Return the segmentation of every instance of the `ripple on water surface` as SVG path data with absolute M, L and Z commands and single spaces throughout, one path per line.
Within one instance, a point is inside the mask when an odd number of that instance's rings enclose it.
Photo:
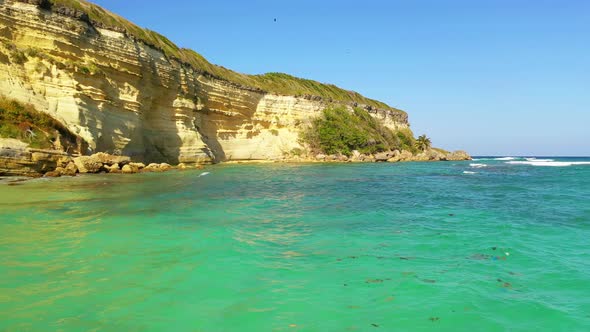
M 590 168 L 575 159 L 571 167 L 537 167 L 530 162 L 573 162 L 569 160 L 530 160 L 482 158 L 485 162 L 319 165 L 246 165 L 216 166 L 200 171 L 124 176 L 97 175 L 65 179 L 28 181 L 14 186 L 0 185 L 0 330 L 157 330 L 260 331 L 273 330 L 336 331 L 347 330 L 528 331 L 539 328 L 549 331 L 590 331 L 590 302 L 584 294 L 590 294 L 590 251 L 587 240 L 590 235 Z

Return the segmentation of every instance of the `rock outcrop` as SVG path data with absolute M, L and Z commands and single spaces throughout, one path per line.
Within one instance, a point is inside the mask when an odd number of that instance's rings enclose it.
M 52 116 L 85 141 L 89 147 L 82 154 L 101 152 L 130 156 L 134 161 L 197 164 L 231 160 L 276 160 L 294 149 L 306 149 L 299 141 L 299 134 L 326 105 L 338 101 L 306 95 L 293 96 L 268 93 L 262 90 L 221 79 L 196 68 L 131 35 L 126 31 L 95 22 L 81 11 L 55 6 L 50 11 L 48 1 L 0 0 L 0 93 L 22 102 L 32 104 L 35 108 Z M 367 109 L 371 115 L 391 129 L 408 128 L 407 113 L 394 109 L 382 109 L 367 105 L 349 104 Z M 93 172 L 97 170 L 87 159 L 77 160 L 76 167 Z
M 58 161 L 62 158 L 68 155 L 62 151 L 33 149 L 29 148 L 27 144 L 15 139 L 0 138 L 0 176 L 40 176 L 46 172 L 53 171 L 58 167 Z

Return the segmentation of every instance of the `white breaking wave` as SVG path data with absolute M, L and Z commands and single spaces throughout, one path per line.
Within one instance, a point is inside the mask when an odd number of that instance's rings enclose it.
M 463 174 L 478 174 L 476 172 L 470 171 L 464 171 Z
M 470 166 L 474 168 L 483 168 L 488 166 L 487 164 L 479 163 L 471 163 Z
M 494 158 L 494 160 L 502 161 L 506 161 L 518 159 L 514 157 L 501 157 L 499 158 Z
M 552 162 L 555 160 L 553 159 L 545 159 L 529 158 L 525 158 L 526 161 L 533 162 Z
M 520 165 L 542 166 L 549 167 L 566 167 L 576 165 L 590 165 L 590 162 L 579 162 L 557 161 L 547 161 L 536 160 L 532 161 L 512 161 L 506 162 L 507 164 Z
M 210 172 L 205 172 L 201 173 L 198 177 L 200 177 L 205 176 L 210 174 Z

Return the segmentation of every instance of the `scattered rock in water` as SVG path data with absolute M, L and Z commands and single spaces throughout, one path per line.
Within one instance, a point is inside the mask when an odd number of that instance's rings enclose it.
M 455 214 L 451 213 L 447 215 L 451 216 L 455 216 Z
M 72 161 L 70 161 L 65 167 L 65 169 L 63 175 L 70 176 L 75 176 L 78 171 L 78 170 L 74 162 Z
M 45 172 L 44 177 L 60 177 L 61 175 L 61 173 L 57 171 L 51 171 L 46 173 Z
M 368 279 L 367 278 L 366 283 L 383 283 L 384 280 L 380 279 Z
M 81 156 L 73 159 L 75 165 L 80 173 L 98 173 L 104 164 L 97 159 L 99 158 L 94 158 L 93 156 Z
M 379 325 L 374 323 L 370 324 L 374 327 L 379 327 Z
M 497 251 L 497 247 L 492 247 L 491 249 L 495 251 L 496 249 Z
M 123 174 L 130 174 L 137 173 L 137 169 L 128 164 L 122 167 L 121 170 Z
M 439 321 L 441 319 L 438 317 L 430 317 L 429 320 L 433 322 Z
M 111 166 L 105 166 L 109 174 L 110 173 L 121 173 L 121 167 L 120 169 L 119 164 L 115 164 Z
M 140 170 L 146 167 L 144 163 L 137 163 L 133 162 L 129 163 L 129 165 L 134 168 L 138 168 L 136 169 Z
M 158 172 L 162 170 L 160 170 L 160 165 L 156 163 L 149 163 L 144 169 L 144 171 Z
M 436 280 L 432 279 L 419 279 L 422 281 L 426 283 L 436 283 Z
M 485 254 L 474 254 L 469 257 L 468 258 L 468 259 L 477 260 L 486 260 L 490 259 L 490 256 Z

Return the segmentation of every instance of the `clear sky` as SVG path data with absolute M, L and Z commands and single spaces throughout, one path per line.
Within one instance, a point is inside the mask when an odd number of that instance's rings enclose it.
M 415 135 L 425 133 L 432 138 L 434 145 L 448 149 L 464 149 L 475 155 L 590 155 L 590 0 L 445 0 L 348 1 L 270 0 L 263 1 L 191 0 L 147 1 L 143 0 L 92 0 L 98 4 L 142 26 L 163 34 L 180 46 L 194 49 L 212 62 L 243 73 L 285 72 L 297 76 L 335 84 L 408 111 Z

